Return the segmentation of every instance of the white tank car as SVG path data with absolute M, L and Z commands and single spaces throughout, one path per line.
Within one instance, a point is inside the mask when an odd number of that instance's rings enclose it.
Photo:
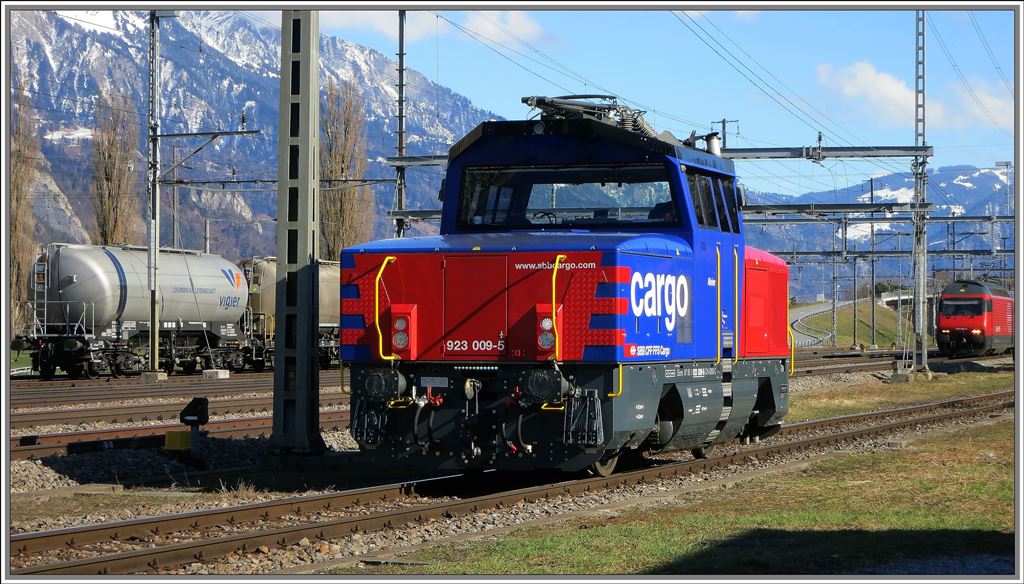
M 78 320 L 85 309 L 87 320 L 93 320 L 98 331 L 106 329 L 116 321 L 129 322 L 150 321 L 150 292 L 148 280 L 147 253 L 146 248 L 60 244 L 52 244 L 48 250 L 49 275 L 46 299 L 51 302 L 61 302 L 71 321 Z M 158 298 L 161 322 L 181 324 L 208 322 L 237 325 L 245 312 L 248 284 L 237 266 L 219 255 L 183 250 L 161 250 L 158 260 Z
M 241 262 L 242 269 L 249 284 L 249 303 L 252 313 L 252 336 L 256 339 L 250 359 L 255 369 L 261 369 L 272 359 L 276 297 L 277 263 L 276 257 L 255 257 Z M 322 260 L 319 263 L 319 302 L 318 315 L 320 335 L 320 354 L 321 366 L 328 367 L 332 360 L 338 358 L 338 333 L 340 314 L 340 263 Z
M 30 287 L 33 321 L 21 341 L 33 349 L 33 364 L 43 377 L 52 377 L 58 366 L 74 377 L 95 375 L 108 367 L 114 376 L 141 365 L 146 360 L 150 314 L 150 293 L 146 248 L 133 246 L 100 246 L 56 243 L 47 245 L 35 262 Z M 241 334 L 242 322 L 247 310 L 248 284 L 237 266 L 218 255 L 188 250 L 160 249 L 157 298 L 160 305 L 160 365 L 170 373 L 179 365 L 188 374 L 199 368 L 244 367 L 244 339 Z

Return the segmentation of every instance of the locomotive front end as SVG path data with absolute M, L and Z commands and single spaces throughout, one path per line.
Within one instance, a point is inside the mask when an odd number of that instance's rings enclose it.
M 741 435 L 757 437 L 774 433 L 788 407 L 784 308 L 764 314 L 786 300 L 786 265 L 767 254 L 751 255 L 743 242 L 731 162 L 634 129 L 645 125 L 633 113 L 617 112 L 630 128 L 600 120 L 546 117 L 539 122 L 486 122 L 452 147 L 444 186 L 440 236 L 377 241 L 343 251 L 341 258 L 341 356 L 351 366 L 352 434 L 361 447 L 391 461 L 427 461 L 436 468 L 556 469 L 610 474 L 621 457 L 662 450 L 691 449 L 701 456 L 713 445 Z M 749 334 L 741 324 L 742 282 L 750 276 L 760 283 L 752 292 L 757 318 Z
M 353 435 L 364 448 L 387 450 L 387 457 L 440 456 L 444 466 L 551 467 L 579 469 L 599 461 L 608 449 L 619 449 L 629 441 L 627 426 L 610 424 L 619 407 L 607 396 L 619 395 L 623 376 L 637 374 L 632 368 L 624 371 L 616 364 L 626 348 L 626 334 L 620 321 L 628 309 L 628 298 L 618 295 L 629 287 L 628 271 L 615 264 L 615 251 L 580 250 L 577 239 L 537 236 L 535 243 L 514 235 L 479 238 L 448 237 L 431 242 L 446 247 L 445 253 L 371 252 L 344 254 L 342 266 L 342 359 L 352 363 Z M 647 412 L 630 407 L 629 415 L 639 426 L 656 406 L 656 396 Z M 551 239 L 544 247 L 565 246 L 553 251 L 521 250 Z

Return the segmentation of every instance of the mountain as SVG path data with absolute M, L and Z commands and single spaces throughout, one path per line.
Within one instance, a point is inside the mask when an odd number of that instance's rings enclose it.
M 933 205 L 928 215 L 935 217 L 956 215 L 983 216 L 1013 214 L 1007 207 L 1007 194 L 1014 176 L 1002 168 L 977 168 L 973 166 L 956 165 L 928 169 L 927 201 Z M 842 248 L 841 229 L 823 223 L 819 225 L 810 224 L 788 225 L 750 225 L 747 229 L 749 244 L 776 252 L 831 249 L 833 235 L 838 249 Z M 993 230 L 987 222 L 958 222 L 954 224 L 932 223 L 928 225 L 927 238 L 930 250 L 951 249 L 987 249 L 1009 247 L 1012 243 L 1012 224 L 996 224 Z M 790 197 L 747 189 L 748 203 L 755 204 L 866 203 L 871 201 L 871 180 L 832 191 L 818 191 Z M 823 283 L 832 280 L 831 265 L 827 259 L 806 257 L 797 260 L 791 270 L 797 274 L 791 281 L 791 294 L 806 297 L 821 293 L 830 294 Z M 874 178 L 874 202 L 911 202 L 913 197 L 913 175 L 908 172 L 888 174 Z M 909 250 L 912 245 L 912 225 L 908 223 L 875 223 L 876 250 Z M 987 271 L 996 276 L 1003 261 L 997 258 L 976 257 L 971 259 L 934 255 L 929 258 L 931 270 L 967 269 L 971 260 L 977 268 L 976 275 Z M 903 274 L 905 282 L 909 282 L 911 259 L 879 259 L 876 263 L 876 275 L 879 281 Z M 870 224 L 850 224 L 847 229 L 848 250 L 866 250 L 870 248 Z M 845 261 L 839 266 L 840 288 L 846 293 L 852 286 L 852 261 Z M 866 278 L 870 262 L 861 259 L 858 277 Z
M 12 10 L 11 31 L 15 87 L 26 87 L 39 117 L 44 161 L 34 198 L 39 219 L 38 241 L 88 241 L 87 229 L 93 220 L 89 199 L 90 143 L 98 94 L 113 88 L 126 91 L 144 128 L 148 93 L 148 15 L 140 11 L 44 11 Z M 225 137 L 208 146 L 179 173 L 179 178 L 213 179 L 272 178 L 276 175 L 280 42 L 280 29 L 236 11 L 199 12 L 181 11 L 178 18 L 161 19 L 161 133 L 238 129 L 243 111 L 248 129 L 263 130 L 257 137 Z M 264 190 L 231 193 L 215 192 L 237 188 L 228 183 L 203 190 L 180 189 L 179 218 L 183 247 L 202 247 L 203 217 L 214 218 L 213 233 L 221 239 L 211 247 L 231 258 L 274 253 L 272 217 L 276 215 L 276 192 Z M 367 129 L 368 178 L 394 178 L 394 171 L 382 161 L 396 152 L 397 78 L 395 62 L 376 50 L 321 34 L 321 82 L 351 80 L 359 87 L 364 97 Z M 409 155 L 445 153 L 450 145 L 482 121 L 498 117 L 474 106 L 467 98 L 434 83 L 415 70 L 407 70 L 407 151 Z M 440 170 L 434 167 L 407 171 L 407 206 L 413 208 L 435 206 Z M 184 154 L 202 143 L 202 138 L 162 140 L 162 162 L 167 166 L 174 146 Z M 162 193 L 162 242 L 171 242 L 171 191 L 164 186 Z M 392 207 L 395 186 L 387 183 L 374 187 L 379 211 Z M 144 143 L 140 134 L 137 193 L 146 209 Z M 377 234 L 386 235 L 389 227 L 381 211 Z
M 179 178 L 226 180 L 203 191 L 180 189 L 178 215 L 183 247 L 202 248 L 204 216 L 212 219 L 213 250 L 234 260 L 253 255 L 273 254 L 276 193 L 260 186 L 245 192 L 218 192 L 239 188 L 228 181 L 234 172 L 239 179 L 276 177 L 280 32 L 274 23 L 265 23 L 237 11 L 181 11 L 179 17 L 161 20 L 162 133 L 238 129 L 243 111 L 248 129 L 261 129 L 260 136 L 219 139 L 189 161 Z M 27 87 L 39 118 L 44 158 L 34 200 L 38 223 L 37 241 L 86 241 L 93 216 L 89 200 L 90 142 L 98 94 L 113 87 L 126 91 L 144 125 L 146 111 L 148 30 L 147 13 L 139 11 L 57 11 L 11 10 L 11 53 L 14 87 Z M 396 63 L 380 52 L 321 34 L 321 81 L 353 80 L 362 91 L 365 103 L 370 178 L 394 178 L 394 170 L 383 165 L 383 158 L 394 154 L 397 106 Z M 408 154 L 440 154 L 479 123 L 498 116 L 475 107 L 467 98 L 436 84 L 415 71 L 408 71 L 407 108 Z M 929 170 L 929 200 L 936 205 L 931 215 L 1005 213 L 1005 196 L 1010 179 L 1004 170 L 952 166 Z M 768 250 L 816 249 L 831 245 L 829 226 L 750 226 L 749 243 Z M 868 181 L 835 190 L 812 192 L 796 197 L 748 191 L 751 203 L 866 202 L 870 197 Z M 434 208 L 442 171 L 427 167 L 408 170 L 407 208 Z M 822 289 L 821 282 L 831 279 L 830 266 L 819 261 L 794 267 L 793 294 L 806 295 Z M 913 185 L 910 173 L 895 173 L 875 178 L 875 200 L 909 201 Z M 990 248 L 989 235 L 961 235 L 973 231 L 988 231 L 988 224 L 957 224 L 957 247 Z M 171 243 L 171 189 L 162 188 L 162 242 Z M 164 140 L 162 159 L 167 165 L 175 145 L 183 154 L 199 145 L 202 139 Z M 146 209 L 144 143 L 140 134 L 136 195 Z M 395 195 L 393 185 L 375 186 L 378 212 L 391 207 Z M 848 231 L 851 248 L 868 246 L 869 227 L 855 224 Z M 953 235 L 940 223 L 928 229 L 933 250 Z M 879 248 L 910 245 L 910 237 L 879 237 Z M 894 274 L 901 269 L 895 260 L 878 261 L 879 275 Z M 876 225 L 879 235 L 908 230 L 909 225 Z M 379 212 L 377 236 L 390 235 L 390 226 Z M 1004 225 L 997 237 L 1011 233 L 1012 226 Z M 903 260 L 902 274 L 909 273 L 909 260 Z M 849 262 L 840 271 L 850 273 Z M 937 265 L 950 265 L 945 257 Z

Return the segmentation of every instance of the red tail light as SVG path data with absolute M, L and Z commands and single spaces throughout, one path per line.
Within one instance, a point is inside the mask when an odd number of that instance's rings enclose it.
M 546 357 L 555 353 L 555 349 L 556 339 L 559 346 L 564 344 L 562 339 L 564 332 L 561 305 L 557 305 L 557 320 L 552 317 L 551 308 L 551 304 L 538 304 L 536 307 L 536 333 L 538 356 Z
M 391 308 L 391 346 L 393 353 L 404 359 L 416 359 L 418 354 L 417 335 L 416 304 L 393 304 Z

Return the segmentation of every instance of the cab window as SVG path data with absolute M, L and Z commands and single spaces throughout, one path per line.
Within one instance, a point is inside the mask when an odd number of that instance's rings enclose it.
M 733 233 L 739 233 L 739 213 L 737 201 L 737 195 L 734 183 L 734 178 L 727 177 L 720 180 L 720 184 L 722 189 L 724 199 Z
M 687 173 L 686 177 L 694 207 L 697 221 L 700 226 L 711 229 L 719 229 L 718 221 L 715 210 L 714 195 L 710 177 L 703 175 Z
M 726 197 L 722 187 L 722 183 L 720 179 L 714 179 L 715 191 L 714 199 L 722 231 L 727 232 L 735 232 L 732 226 L 732 220 L 726 209 Z

